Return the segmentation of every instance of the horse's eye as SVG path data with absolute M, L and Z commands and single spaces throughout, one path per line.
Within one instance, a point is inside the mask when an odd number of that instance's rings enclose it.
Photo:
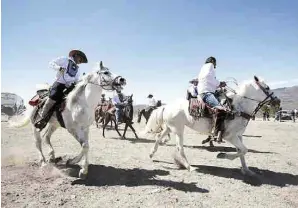
M 110 72 L 106 71 L 102 74 L 109 75 L 109 73 Z

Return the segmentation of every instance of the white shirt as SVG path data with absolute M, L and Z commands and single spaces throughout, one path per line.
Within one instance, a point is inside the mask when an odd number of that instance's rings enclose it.
M 78 66 L 74 61 L 72 57 L 58 57 L 58 58 L 54 60 L 49 63 L 49 67 L 54 69 L 54 70 L 58 71 L 56 75 L 56 81 L 60 83 L 65 84 L 68 86 L 72 84 L 73 82 L 77 82 L 79 79 L 79 75 L 80 75 Z M 72 69 L 70 65 L 69 67 L 70 60 L 72 62 L 71 64 L 72 66 L 77 67 L 77 69 L 76 71 Z M 61 67 L 66 69 L 63 73 L 59 71 Z
M 197 86 L 191 85 L 188 89 L 187 91 L 193 96 L 191 97 L 197 97 L 198 95 L 198 94 L 195 89 L 197 88 Z
M 214 94 L 215 90 L 219 87 L 220 82 L 216 79 L 214 66 L 213 65 L 212 63 L 208 63 L 203 65 L 199 74 L 198 79 L 198 93 L 201 94 L 207 92 L 213 92 Z
M 150 107 L 155 107 L 156 106 L 156 102 L 154 98 L 148 98 L 148 103 Z
M 119 104 L 120 103 L 124 103 L 120 101 L 118 94 L 116 94 L 112 99 L 113 106 L 114 105 Z M 124 99 L 124 94 L 123 97 Z

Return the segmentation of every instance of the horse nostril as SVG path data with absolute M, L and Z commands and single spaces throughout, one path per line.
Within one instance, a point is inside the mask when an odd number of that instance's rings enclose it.
M 118 81 L 123 82 L 126 80 L 124 78 L 119 78 L 121 79 Z

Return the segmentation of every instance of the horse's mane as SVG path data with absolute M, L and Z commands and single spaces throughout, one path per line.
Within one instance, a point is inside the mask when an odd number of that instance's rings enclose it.
M 236 94 L 235 93 L 230 91 L 226 94 L 227 96 L 228 97 L 234 100 L 236 99 L 236 101 L 239 97 L 247 95 L 248 91 L 254 89 L 254 90 L 259 88 L 259 87 L 255 82 L 255 80 L 245 80 L 244 82 L 243 80 L 235 90 Z M 259 79 L 260 84 L 261 83 L 264 83 L 264 81 L 263 79 Z
M 242 95 L 244 95 L 247 91 L 248 89 L 252 87 L 256 89 L 260 88 L 259 87 L 255 82 L 255 80 L 246 80 L 242 82 L 236 90 L 237 94 Z M 259 82 L 262 83 L 265 81 L 263 79 L 259 79 Z
M 93 73 L 89 73 L 85 75 L 79 82 L 72 91 L 68 94 L 67 99 L 67 103 L 71 106 L 69 107 L 73 106 L 73 104 L 77 102 L 79 97 L 80 97 L 85 88 L 87 84 L 92 78 L 93 77 Z

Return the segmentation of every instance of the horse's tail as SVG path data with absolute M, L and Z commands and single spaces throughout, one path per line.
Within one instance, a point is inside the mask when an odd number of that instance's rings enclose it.
M 147 135 L 156 135 L 156 134 L 161 132 L 162 130 L 162 125 L 164 121 L 163 118 L 164 107 L 160 108 L 159 108 L 153 111 L 146 125 L 145 130 L 144 129 L 141 133 L 140 131 L 140 135 L 146 136 Z
M 30 109 L 28 109 L 24 112 L 25 116 L 21 121 L 16 121 L 18 122 L 11 121 L 13 120 L 8 121 L 9 127 L 11 127 L 20 128 L 25 126 L 29 124 L 31 119 L 32 114 L 34 110 L 34 108 Z

